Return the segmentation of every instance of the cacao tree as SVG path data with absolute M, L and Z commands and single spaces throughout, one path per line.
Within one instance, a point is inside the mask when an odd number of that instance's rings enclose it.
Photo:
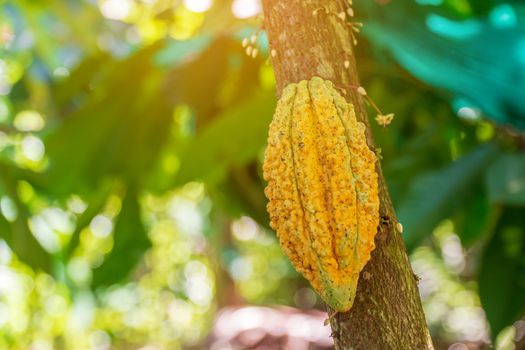
M 380 222 L 375 240 L 376 246 L 370 261 L 361 272 L 354 304 L 349 312 L 336 314 L 331 320 L 336 349 L 433 349 L 419 298 L 417 287 L 417 278 L 411 269 L 400 233 L 396 228 L 397 221 L 379 163 L 376 168 L 379 174 Z M 353 18 L 347 14 L 352 13 L 351 3 L 340 1 L 265 0 L 263 4 L 264 12 L 264 27 L 268 33 L 269 43 L 276 78 L 278 95 L 290 84 L 318 76 L 342 88 L 348 100 L 356 107 L 357 120 L 368 126 L 368 117 L 362 97 L 359 93 L 358 64 L 353 53 Z M 369 128 L 366 129 L 368 144 L 373 148 L 373 139 Z

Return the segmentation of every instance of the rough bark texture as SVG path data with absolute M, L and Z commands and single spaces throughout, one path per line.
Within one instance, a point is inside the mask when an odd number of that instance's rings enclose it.
M 381 222 L 376 238 L 376 248 L 369 263 L 361 273 L 355 302 L 350 312 L 337 314 L 331 321 L 336 349 L 361 349 L 365 350 L 404 349 L 422 350 L 433 348 L 426 324 L 417 288 L 417 280 L 411 269 L 401 235 L 395 228 L 397 223 L 394 212 L 381 170 L 378 164 L 381 204 L 380 208 Z M 278 96 L 286 85 L 317 76 L 330 80 L 338 87 L 346 92 L 345 96 L 356 108 L 357 118 L 367 126 L 367 139 L 370 146 L 374 150 L 372 136 L 368 127 L 367 114 L 361 97 L 356 90 L 359 85 L 358 76 L 352 46 L 351 29 L 346 21 L 336 15 L 344 11 L 348 6 L 344 0 L 263 0 L 264 18 L 264 26 L 268 35 L 273 65 L 276 77 Z

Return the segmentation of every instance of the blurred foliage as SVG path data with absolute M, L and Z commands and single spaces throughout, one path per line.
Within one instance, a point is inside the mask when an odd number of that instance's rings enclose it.
M 157 348 L 202 347 L 217 308 L 236 303 L 285 304 L 305 309 L 323 306 L 284 257 L 268 225 L 260 164 L 275 100 L 273 73 L 267 59 L 267 42 L 260 28 L 256 1 L 194 0 L 1 1 L 0 9 L 0 348 L 136 348 L 148 345 Z M 522 101 L 525 91 L 525 9 L 520 1 L 401 0 L 355 3 L 356 14 L 366 25 L 356 48 L 362 84 L 380 107 L 396 115 L 388 129 L 370 122 L 382 157 L 382 164 L 416 273 L 421 277 L 420 290 L 431 332 L 439 349 L 459 341 L 480 348 L 498 337 L 498 348 L 512 349 L 512 324 L 524 315 L 525 218 L 525 141 L 519 130 L 525 129 L 525 112 Z M 249 57 L 240 43 L 244 37 L 253 38 L 260 55 Z

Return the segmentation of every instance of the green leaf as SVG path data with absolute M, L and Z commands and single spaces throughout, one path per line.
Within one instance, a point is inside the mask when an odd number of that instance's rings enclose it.
M 111 192 L 113 183 L 106 180 L 96 191 L 91 192 L 89 196 L 85 198 L 88 205 L 85 211 L 78 217 L 75 230 L 72 235 L 68 243 L 63 250 L 63 256 L 68 260 L 80 242 L 80 235 L 83 229 L 87 227 L 95 216 L 102 211 L 108 197 Z
M 504 154 L 494 161 L 489 168 L 486 177 L 486 183 L 488 190 L 490 200 L 493 202 L 511 205 L 525 205 L 525 154 Z
M 258 165 L 257 161 L 247 165 L 247 166 L 231 168 L 226 179 L 215 186 L 208 186 L 209 192 L 215 206 L 223 208 L 226 213 L 232 217 L 238 217 L 242 215 L 247 215 L 257 221 L 261 226 L 269 228 L 269 218 L 266 209 L 267 200 L 264 195 L 264 184 L 260 176 L 256 170 Z
M 93 278 L 92 287 L 95 288 L 102 286 L 107 286 L 119 282 L 128 277 L 130 273 L 141 259 L 144 253 L 151 245 L 147 232 L 141 220 L 140 206 L 138 199 L 136 188 L 129 188 L 123 201 L 121 210 L 116 222 L 113 236 L 114 240 L 113 248 L 106 257 L 102 265 L 93 271 Z
M 246 164 L 258 156 L 266 142 L 268 126 L 271 120 L 275 104 L 275 96 L 268 91 L 264 91 L 244 103 L 227 111 L 210 122 L 185 149 L 181 157 L 181 163 L 180 170 L 174 181 L 176 185 L 181 185 L 187 182 L 198 180 L 214 184 L 224 180 L 230 167 L 239 166 Z
M 211 38 L 207 36 L 201 36 L 182 41 L 178 40 L 167 40 L 165 47 L 156 54 L 154 58 L 155 64 L 161 67 L 170 67 L 182 61 L 187 60 L 196 55 L 197 55 L 207 48 L 211 41 Z
M 55 102 L 60 109 L 62 113 L 66 113 L 66 108 L 71 108 L 80 103 L 85 102 L 89 95 L 93 93 L 93 88 L 96 83 L 104 78 L 103 74 L 108 74 L 111 68 L 115 68 L 115 63 L 113 58 L 107 54 L 100 53 L 91 57 L 87 57 L 72 70 L 68 78 L 58 82 L 54 88 L 53 94 L 53 98 Z
M 423 238 L 430 234 L 436 225 L 448 215 L 452 214 L 456 208 L 472 195 L 472 191 L 477 183 L 483 171 L 497 152 L 497 147 L 492 143 L 488 143 L 477 148 L 470 153 L 462 157 L 444 169 L 428 173 L 416 179 L 411 186 L 407 195 L 398 212 L 398 218 L 405 228 L 405 241 L 409 250 L 413 249 Z
M 481 268 L 479 276 L 479 286 L 480 298 L 490 325 L 493 340 L 503 328 L 510 325 L 522 316 L 525 310 L 525 207 L 517 207 L 506 209 L 499 221 L 494 236 L 483 251 Z
M 235 79 L 245 62 L 250 62 L 243 53 L 242 48 L 237 41 L 229 37 L 225 36 L 216 39 L 212 42 L 197 56 L 190 60 L 184 61 L 166 74 L 166 86 L 176 104 L 185 104 L 191 107 L 196 116 L 197 124 L 204 125 L 213 119 L 225 107 L 230 105 L 225 96 L 229 88 L 242 86 L 245 90 L 250 91 L 250 85 L 258 79 L 251 79 L 247 82 L 240 79 Z M 253 78 L 250 74 L 246 76 Z M 231 87 L 227 85 L 233 83 Z
M 473 190 L 471 196 L 467 199 L 463 209 L 458 214 L 454 219 L 456 231 L 461 239 L 463 245 L 470 246 L 480 239 L 491 229 L 488 228 L 492 225 L 493 209 L 483 188 L 483 184 L 478 184 Z
M 11 249 L 21 261 L 36 270 L 42 270 L 49 273 L 51 272 L 51 257 L 49 253 L 44 250 L 31 231 L 28 225 L 28 220 L 30 215 L 26 205 L 19 199 L 16 189 L 16 180 L 13 175 L 12 170 L 7 166 L 0 164 L 0 198 L 6 195 L 12 201 L 17 213 L 16 217 L 12 222 L 8 222 L 0 211 L 0 237 L 4 239 Z
M 128 183 L 134 182 L 140 177 L 145 177 L 169 134 L 172 117 L 173 106 L 164 88 L 164 78 L 161 71 L 153 67 L 153 55 L 158 49 L 159 44 L 141 50 L 135 55 L 121 62 L 114 62 L 109 70 L 99 80 L 100 88 L 88 96 L 77 109 L 67 115 L 66 119 L 46 138 L 46 148 L 49 159 L 49 167 L 44 175 L 46 181 L 39 186 L 56 197 L 66 197 L 73 192 L 86 197 L 98 187 L 104 178 L 118 176 Z M 133 72 L 134 84 L 129 83 L 129 72 Z M 71 84 L 77 84 L 74 79 Z

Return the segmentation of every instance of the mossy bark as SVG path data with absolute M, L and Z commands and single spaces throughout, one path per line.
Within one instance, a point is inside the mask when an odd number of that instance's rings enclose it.
M 372 253 L 372 258 L 361 273 L 357 291 L 357 297 L 351 310 L 346 313 L 339 313 L 331 319 L 331 323 L 336 349 L 381 350 L 391 349 L 400 350 L 416 350 L 433 349 L 418 293 L 417 280 L 411 269 L 401 234 L 396 229 L 396 217 L 385 182 L 378 163 L 377 169 L 380 183 L 380 209 L 381 223 L 375 239 L 376 248 Z M 317 76 L 330 80 L 345 93 L 346 99 L 356 107 L 357 119 L 367 125 L 367 140 L 371 149 L 375 149 L 362 98 L 357 92 L 359 82 L 352 44 L 351 28 L 347 22 L 337 15 L 345 11 L 349 5 L 344 0 L 263 0 L 264 20 L 264 27 L 268 35 L 272 62 L 276 78 L 278 96 L 286 85 Z

